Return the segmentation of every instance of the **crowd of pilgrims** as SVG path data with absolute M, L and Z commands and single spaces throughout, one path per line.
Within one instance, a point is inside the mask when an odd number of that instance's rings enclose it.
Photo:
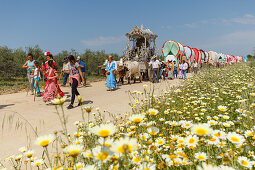
M 177 63 L 177 61 L 173 60 L 169 60 L 166 62 L 156 58 L 157 57 L 153 57 L 149 64 L 150 65 L 151 65 L 153 72 L 153 76 L 152 83 L 159 82 L 159 79 L 163 79 L 164 80 L 169 79 L 171 80 L 177 78 L 181 79 L 185 79 L 187 78 L 186 74 L 189 72 L 194 71 L 195 75 L 197 73 L 198 69 L 198 64 L 195 60 L 192 64 L 192 69 L 189 65 L 185 60 L 181 61 L 179 62 L 181 63 Z
M 75 97 L 80 95 L 77 89 L 80 85 L 86 87 L 85 65 L 79 56 L 75 59 L 74 55 L 66 56 L 64 60 L 63 66 L 60 77 L 57 72 L 57 65 L 53 58 L 53 56 L 50 52 L 46 52 L 45 57 L 46 61 L 40 66 L 39 62 L 34 60 L 33 56 L 30 52 L 28 55 L 28 59 L 22 67 L 27 69 L 27 76 L 29 83 L 29 87 L 32 95 L 42 96 L 43 101 L 49 103 L 55 98 L 59 98 L 65 95 L 60 88 L 58 80 L 63 74 L 63 82 L 62 86 L 66 86 L 68 81 L 71 88 L 71 103 L 67 108 L 72 110 L 75 98 Z M 186 74 L 190 68 L 187 62 L 184 60 L 179 64 L 175 61 L 166 61 L 168 62 L 161 61 L 154 56 L 149 63 L 152 69 L 153 73 L 152 83 L 156 83 L 159 82 L 159 79 L 164 79 L 162 80 L 179 78 L 180 79 L 186 79 Z M 116 89 L 117 85 L 116 77 L 117 69 L 117 65 L 116 61 L 114 61 L 112 56 L 110 56 L 106 64 L 106 86 L 108 90 L 112 90 Z M 198 65 L 196 62 L 192 63 L 194 72 L 197 73 Z M 40 79 L 41 81 L 42 79 L 44 90 L 42 94 L 39 87 Z M 79 102 L 78 106 L 82 104 Z
M 71 88 L 71 104 L 66 108 L 72 109 L 74 104 L 75 96 L 80 95 L 77 89 L 81 81 L 83 86 L 86 86 L 85 68 L 85 64 L 81 60 L 80 58 L 74 59 L 76 58 L 72 55 L 64 58 L 64 62 L 60 77 L 57 72 L 57 65 L 53 58 L 53 56 L 50 52 L 46 52 L 45 59 L 47 60 L 40 66 L 39 62 L 34 60 L 33 54 L 29 53 L 28 55 L 28 59 L 22 67 L 27 69 L 27 75 L 29 83 L 29 88 L 31 92 L 31 96 L 37 94 L 38 97 L 42 96 L 43 101 L 49 103 L 55 98 L 59 98 L 65 95 L 60 88 L 58 80 L 59 77 L 59 81 L 63 73 L 64 80 L 62 86 L 66 85 L 67 81 L 69 81 Z M 39 86 L 40 79 L 43 83 L 44 91 L 41 93 Z M 77 104 L 81 106 L 81 103 Z

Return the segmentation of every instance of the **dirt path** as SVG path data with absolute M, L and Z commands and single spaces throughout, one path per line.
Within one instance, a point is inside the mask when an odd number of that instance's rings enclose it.
M 45 105 L 41 98 L 36 98 L 36 102 L 33 101 L 33 96 L 29 95 L 26 95 L 26 91 L 14 94 L 0 95 L 0 130 L 1 134 L 0 141 L 0 158 L 4 158 L 13 154 L 18 154 L 18 148 L 26 145 L 28 141 L 26 136 L 26 132 L 24 124 L 26 122 L 17 115 L 15 115 L 11 128 L 9 123 L 5 122 L 4 126 L 2 121 L 5 115 L 5 120 L 9 116 L 16 112 L 24 117 L 33 127 L 38 129 L 39 135 L 43 135 L 51 133 L 55 130 L 60 129 L 60 126 L 56 112 L 55 107 L 51 105 Z M 132 91 L 136 90 L 143 91 L 143 85 L 147 84 L 149 88 L 155 87 L 157 93 L 158 93 L 165 89 L 167 89 L 174 85 L 178 85 L 184 80 L 169 80 L 154 84 L 147 82 L 138 83 L 130 85 L 124 85 L 115 91 L 106 91 L 105 85 L 104 81 L 92 83 L 90 87 L 80 88 L 78 90 L 85 101 L 85 105 L 97 107 L 102 111 L 106 110 L 113 114 L 120 113 L 127 113 L 131 111 L 130 107 L 128 104 L 130 101 L 128 91 Z M 64 103 L 65 112 L 68 116 L 68 128 L 70 129 L 74 128 L 73 123 L 78 120 L 81 120 L 81 111 L 79 106 L 71 110 L 66 109 L 70 101 L 70 88 L 66 87 L 61 89 L 68 95 L 69 102 Z M 26 125 L 28 133 L 33 143 L 34 137 L 32 134 L 31 129 L 28 125 Z M 24 128 L 15 129 L 15 125 Z M 108 119 L 107 114 L 105 119 Z

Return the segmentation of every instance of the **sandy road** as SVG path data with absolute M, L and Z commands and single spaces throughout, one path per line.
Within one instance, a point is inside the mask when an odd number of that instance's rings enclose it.
M 1 134 L 0 141 L 0 159 L 14 154 L 18 154 L 18 148 L 25 146 L 29 141 L 26 134 L 29 135 L 32 141 L 34 140 L 34 136 L 30 127 L 28 124 L 26 125 L 28 133 L 26 131 L 24 127 L 25 121 L 21 119 L 19 115 L 15 115 L 12 123 L 7 123 L 7 120 L 3 126 L 3 119 L 5 114 L 5 120 L 9 116 L 16 112 L 21 115 L 35 128 L 37 128 L 39 135 L 43 135 L 53 133 L 53 131 L 61 128 L 56 112 L 55 107 L 51 105 L 46 105 L 42 100 L 42 98 L 36 98 L 36 102 L 33 101 L 33 96 L 25 94 L 26 92 L 17 93 L 4 95 L 0 95 L 0 130 Z M 114 91 L 106 91 L 105 82 L 103 81 L 91 83 L 89 87 L 83 88 L 79 88 L 78 90 L 85 101 L 85 105 L 97 107 L 102 111 L 106 110 L 113 114 L 118 113 L 127 113 L 131 111 L 130 107 L 128 104 L 130 101 L 128 91 L 132 91 L 136 90 L 143 91 L 143 84 L 147 84 L 149 89 L 154 87 L 156 93 L 158 93 L 165 89 L 167 89 L 174 85 L 179 85 L 183 80 L 174 79 L 176 80 L 169 80 L 154 84 L 147 82 L 138 83 L 130 85 L 126 85 L 120 86 L 118 90 Z M 73 123 L 78 120 L 81 120 L 81 108 L 77 107 L 71 110 L 66 109 L 70 101 L 70 88 L 66 87 L 61 89 L 68 95 L 69 102 L 64 103 L 65 112 L 68 116 L 68 128 L 70 129 L 74 128 Z M 22 122 L 18 125 L 24 128 L 15 129 L 17 122 Z M 77 98 L 75 104 L 77 106 Z M 34 149 L 37 147 L 32 145 Z

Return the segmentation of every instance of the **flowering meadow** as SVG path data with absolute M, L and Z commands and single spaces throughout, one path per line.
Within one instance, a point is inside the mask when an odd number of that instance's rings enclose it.
M 145 90 L 129 92 L 132 99 L 130 106 L 132 110 L 131 115 L 115 115 L 112 121 L 105 122 L 99 108 L 83 107 L 81 111 L 82 119 L 74 123 L 77 129 L 75 133 L 69 132 L 66 123 L 67 119 L 63 109 L 65 98 L 52 101 L 55 105 L 62 125 L 62 131 L 40 136 L 35 140 L 34 144 L 43 147 L 43 153 L 36 153 L 31 146 L 21 147 L 19 153 L 8 157 L 1 163 L 4 169 L 11 169 L 3 166 L 5 162 L 14 169 L 81 169 L 85 170 L 108 169 L 132 169 L 143 170 L 166 169 L 196 169 L 201 170 L 254 169 L 255 163 L 255 95 L 255 63 L 247 63 L 217 68 L 207 69 L 187 80 L 180 86 L 167 90 L 156 96 L 152 87 L 143 84 Z M 81 97 L 79 102 L 83 102 Z

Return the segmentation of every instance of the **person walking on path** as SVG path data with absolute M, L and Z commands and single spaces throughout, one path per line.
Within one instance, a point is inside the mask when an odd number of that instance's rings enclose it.
M 196 61 L 194 61 L 193 66 L 194 73 L 197 74 L 198 69 L 198 65 Z
M 173 69 L 174 67 L 173 74 L 173 78 L 177 78 L 177 75 L 178 65 L 174 59 L 173 64 Z
M 152 65 L 153 73 L 153 83 L 158 82 L 159 82 L 159 78 L 158 80 L 159 76 L 159 73 L 160 63 L 157 59 L 156 61 L 156 57 L 153 57 L 152 62 L 151 60 L 149 64 Z
M 62 67 L 63 78 L 63 82 L 62 86 L 66 86 L 67 81 L 69 77 L 69 65 L 68 67 L 69 63 L 68 57 L 67 55 L 64 59 L 63 68 Z
M 44 76 L 45 74 L 45 80 L 43 81 L 47 81 L 45 83 L 45 89 L 46 87 L 48 82 L 49 82 L 47 78 L 48 77 L 50 72 L 49 71 L 52 67 L 49 66 L 49 62 L 51 61 L 53 63 L 54 67 L 54 68 L 56 71 L 57 73 L 57 65 L 55 61 L 53 60 L 53 56 L 54 55 L 50 54 L 50 52 L 47 52 L 46 59 L 47 61 L 42 65 L 43 71 Z M 62 98 L 64 95 L 64 94 L 60 88 L 58 84 L 57 79 L 54 79 L 56 85 L 57 91 L 58 92 L 55 94 L 59 94 Z M 45 93 L 41 94 L 44 95 L 44 94 Z
M 183 71 L 184 79 L 186 79 L 186 74 L 188 69 L 188 65 L 186 61 L 184 59 L 183 62 Z
M 109 59 L 107 63 L 106 64 L 106 78 L 107 76 L 106 82 L 106 86 L 108 89 L 108 91 L 113 90 L 117 87 L 117 85 L 116 81 L 115 76 L 117 69 L 117 65 L 116 61 L 114 61 L 112 56 L 109 56 Z
M 82 74 L 82 75 L 84 79 L 85 84 L 82 85 L 85 87 L 86 87 L 86 81 L 85 68 L 85 63 L 82 61 L 80 56 L 77 57 L 77 62 L 79 63 Z M 81 76 L 80 79 L 82 80 Z
M 161 68 L 163 79 L 164 80 L 165 80 L 166 74 L 167 66 L 164 61 L 162 61 Z
M 32 69 L 33 69 L 35 68 L 34 63 L 33 56 L 30 52 L 28 55 L 28 59 L 22 67 L 23 68 L 27 68 L 27 75 L 29 83 L 29 86 L 31 93 L 32 96 L 34 94 L 33 90 L 34 86 L 34 78 L 30 76 L 33 75 Z
M 40 69 L 39 62 L 37 61 L 34 62 L 35 67 L 34 71 L 33 69 L 34 75 L 32 76 L 34 80 L 34 88 L 36 88 L 37 96 L 37 97 L 41 96 L 41 94 L 39 86 L 39 82 L 41 78 L 40 73 Z
M 44 92 L 42 95 L 43 95 L 43 101 L 45 102 L 49 102 L 55 98 L 57 92 L 56 87 L 57 89 L 57 80 L 58 76 L 57 72 L 56 68 L 57 69 L 55 65 L 54 64 L 53 60 L 49 60 L 48 62 L 48 66 L 49 68 L 47 72 L 46 70 L 47 77 L 47 81 Z
M 80 66 L 78 62 L 76 62 L 75 57 L 72 55 L 68 56 L 69 62 L 68 66 L 69 68 L 68 74 L 69 72 L 69 81 L 71 85 L 71 93 L 72 91 L 71 101 L 70 105 L 66 108 L 68 109 L 71 109 L 75 106 L 73 106 L 75 98 L 75 96 L 78 96 L 78 100 L 79 102 L 78 106 L 79 106 L 83 103 L 80 101 L 82 101 L 81 97 L 79 97 L 80 95 L 77 89 L 79 84 L 80 78 L 79 80 L 79 76 L 80 74 L 83 84 L 85 84 L 84 78 L 83 78 Z

